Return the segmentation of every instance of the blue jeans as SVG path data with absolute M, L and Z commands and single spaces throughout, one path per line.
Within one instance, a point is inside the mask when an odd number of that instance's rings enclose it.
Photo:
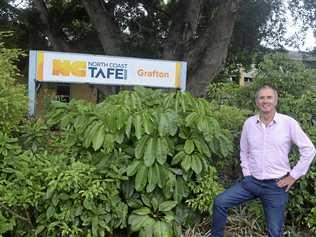
M 284 188 L 279 188 L 274 180 L 258 180 L 251 176 L 246 176 L 241 182 L 237 183 L 216 197 L 214 201 L 213 210 L 212 232 L 211 237 L 220 237 L 224 236 L 224 232 L 227 216 L 228 209 L 234 206 L 247 201 L 257 198 L 261 200 L 263 206 L 268 233 L 269 237 L 283 237 L 283 231 L 284 215 L 288 200 L 288 194 Z

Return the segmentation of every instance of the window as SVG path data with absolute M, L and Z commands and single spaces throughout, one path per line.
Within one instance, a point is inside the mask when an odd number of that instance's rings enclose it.
M 70 86 L 66 85 L 68 86 L 57 86 L 56 89 L 56 98 L 59 102 L 60 101 L 68 103 L 70 100 Z

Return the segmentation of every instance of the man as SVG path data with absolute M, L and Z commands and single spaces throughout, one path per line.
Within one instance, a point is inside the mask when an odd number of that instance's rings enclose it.
M 228 208 L 232 207 L 241 203 L 257 198 L 261 200 L 263 206 L 267 227 L 269 237 L 279 237 L 283 236 L 282 231 L 285 210 L 288 200 L 288 191 L 295 182 L 298 179 L 306 173 L 315 155 L 315 149 L 312 143 L 296 121 L 290 117 L 276 112 L 278 97 L 277 92 L 269 86 L 263 86 L 256 92 L 256 104 L 260 111 L 259 115 L 252 116 L 245 121 L 241 135 L 240 146 L 240 152 L 241 166 L 244 177 L 242 181 L 234 185 L 216 197 L 214 201 L 213 210 L 213 218 L 212 237 L 219 237 L 223 236 L 226 222 Z M 292 143 L 296 144 L 299 149 L 300 154 L 300 158 L 297 164 L 291 169 L 288 158 L 288 154 L 291 148 Z

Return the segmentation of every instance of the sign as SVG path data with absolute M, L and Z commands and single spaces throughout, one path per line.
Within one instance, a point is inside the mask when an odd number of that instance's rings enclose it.
M 108 85 L 136 85 L 165 88 L 176 88 L 180 89 L 185 87 L 186 67 L 186 62 L 178 61 L 156 60 L 136 58 L 118 57 L 68 53 L 41 51 L 36 51 L 36 80 L 44 82 L 73 83 L 86 83 Z
M 185 91 L 186 81 L 187 63 L 183 61 L 178 61 L 158 60 L 137 58 L 108 56 L 84 54 L 55 52 L 49 51 L 37 51 L 31 50 L 29 60 L 29 81 L 28 85 L 29 103 L 29 113 L 31 116 L 35 114 L 36 86 L 37 82 L 50 83 L 48 82 L 59 83 L 79 83 L 90 84 L 113 85 L 121 85 L 132 86 L 136 85 L 163 88 L 173 88 Z

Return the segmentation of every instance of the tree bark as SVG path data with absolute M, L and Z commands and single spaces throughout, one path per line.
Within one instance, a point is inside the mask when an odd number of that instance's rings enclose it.
M 61 51 L 70 52 L 71 50 L 66 40 L 66 37 L 63 32 L 56 30 L 57 28 L 50 19 L 46 5 L 44 1 L 42 0 L 33 0 L 33 4 L 34 6 L 38 11 L 40 15 L 40 18 L 42 22 L 45 26 L 47 30 L 46 31 L 48 38 L 49 42 L 52 44 L 52 48 L 57 51 Z
M 99 39 L 101 43 L 105 53 L 108 55 L 122 55 L 123 52 L 121 46 L 120 30 L 110 14 L 106 10 L 104 5 L 104 1 L 98 0 L 81 0 L 82 3 L 86 11 L 89 16 L 91 21 L 98 33 Z
M 188 62 L 188 71 L 187 90 L 196 96 L 205 96 L 207 93 L 207 89 L 208 85 L 222 68 L 226 59 L 230 42 L 231 39 L 239 8 L 239 0 L 228 0 L 219 6 L 214 17 L 208 25 L 203 35 L 199 38 L 194 47 L 188 54 L 186 58 Z
M 197 30 L 199 25 L 203 19 L 203 7 L 207 6 L 207 1 L 201 0 L 197 1 L 181 0 L 178 5 L 177 11 L 175 14 L 168 38 L 164 46 L 163 58 L 170 59 L 184 60 L 188 62 L 187 90 L 191 92 L 195 96 L 205 96 L 207 92 L 207 87 L 221 69 L 225 61 L 237 16 L 239 8 L 239 0 L 227 0 L 219 3 L 212 19 L 208 19 L 208 22 L 203 32 L 197 35 Z M 212 10 L 206 8 L 206 12 Z
M 202 7 L 205 0 L 197 0 L 193 1 L 189 0 L 180 0 L 177 5 L 177 9 L 176 9 L 172 19 L 172 23 L 170 27 L 168 37 L 163 47 L 162 58 L 167 59 L 177 59 L 182 60 L 189 46 L 193 41 L 197 30 L 200 18 Z

